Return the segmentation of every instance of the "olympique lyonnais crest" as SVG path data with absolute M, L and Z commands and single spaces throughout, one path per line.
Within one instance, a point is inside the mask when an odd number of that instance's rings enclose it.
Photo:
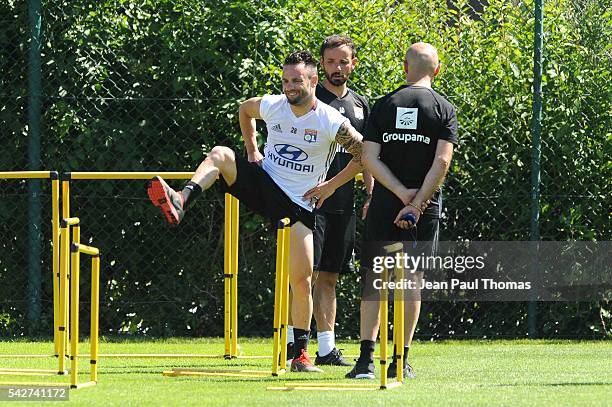
M 317 139 L 318 131 L 316 130 L 309 129 L 305 129 L 304 138 L 305 141 L 309 143 L 313 143 L 317 141 Z

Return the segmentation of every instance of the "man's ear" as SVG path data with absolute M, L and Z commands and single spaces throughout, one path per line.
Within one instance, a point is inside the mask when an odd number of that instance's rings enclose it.
M 438 75 L 441 69 L 442 64 L 441 63 L 440 61 L 434 71 L 434 77 Z
M 319 81 L 318 75 L 316 72 L 315 75 L 314 73 L 310 79 L 311 81 L 311 86 L 315 88 L 318 83 L 318 79 Z

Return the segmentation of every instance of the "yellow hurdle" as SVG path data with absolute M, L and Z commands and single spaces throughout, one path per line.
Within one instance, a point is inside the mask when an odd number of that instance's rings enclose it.
M 181 377 L 189 376 L 194 377 L 253 377 L 278 376 L 286 372 L 285 366 L 286 356 L 286 341 L 289 304 L 289 274 L 290 234 L 289 219 L 285 219 L 278 222 L 277 231 L 277 239 L 275 291 L 273 327 L 272 366 L 271 371 L 247 370 L 205 369 L 176 369 L 161 372 L 164 376 Z M 226 282 L 226 293 L 229 288 Z M 224 328 L 228 329 L 227 321 Z M 226 223 L 226 234 L 228 227 Z M 226 214 L 228 209 L 226 204 Z M 228 342 L 226 337 L 226 347 Z M 226 307 L 226 316 L 228 311 Z
M 224 289 L 225 293 L 224 312 L 225 317 L 224 328 L 225 347 L 223 355 L 185 354 L 100 354 L 99 357 L 146 358 L 232 358 L 247 359 L 268 358 L 268 356 L 238 356 L 238 299 L 237 295 L 238 251 L 239 200 L 226 193 L 225 200 L 225 227 L 224 250 Z M 190 179 L 195 172 L 67 172 L 62 175 L 62 218 L 70 218 L 70 180 L 143 180 L 150 179 L 155 176 L 160 176 L 166 179 Z M 60 296 L 54 296 L 54 307 L 59 308 Z M 56 342 L 56 353 L 59 353 L 59 338 Z M 69 349 L 67 343 L 64 349 Z M 87 357 L 87 354 L 79 356 Z M 59 332 L 59 327 L 55 330 Z
M 70 281 L 71 289 L 71 303 L 70 312 L 71 318 L 70 329 L 71 351 L 70 388 L 77 389 L 94 386 L 97 382 L 97 371 L 99 327 L 99 289 L 100 267 L 100 254 L 98 249 L 93 247 L 80 244 L 80 228 L 78 224 L 74 226 L 72 243 L 71 248 L 71 277 Z M 80 253 L 92 256 L 91 269 L 92 286 L 91 289 L 91 310 L 90 333 L 90 381 L 83 383 L 78 383 L 79 332 L 79 296 L 80 274 Z
M 0 358 L 46 358 L 59 355 L 58 343 L 58 335 L 60 319 L 60 313 L 59 302 L 55 301 L 59 296 L 59 281 L 58 277 L 59 271 L 60 246 L 59 239 L 59 201 L 60 197 L 59 188 L 59 176 L 57 172 L 53 171 L 12 171 L 8 172 L 0 172 L 0 179 L 51 179 L 52 235 L 52 285 L 54 302 L 53 305 L 53 329 L 54 347 L 52 353 L 44 355 L 1 355 Z M 23 376 L 44 376 L 62 374 L 66 372 L 59 365 L 62 361 L 58 363 L 58 369 L 18 369 L 0 368 L 0 375 Z
M 283 386 L 269 386 L 266 390 L 283 391 L 370 391 L 394 389 L 400 387 L 403 383 L 403 371 L 404 317 L 404 289 L 394 291 L 394 321 L 393 345 L 397 350 L 395 358 L 398 367 L 395 381 L 390 382 L 387 377 L 388 345 L 388 308 L 389 296 L 387 287 L 384 283 L 390 281 L 389 269 L 384 268 L 381 274 L 383 286 L 379 294 L 380 332 L 380 384 L 346 383 L 322 382 L 295 382 L 287 383 Z M 403 250 L 401 242 L 383 247 L 387 256 Z M 395 281 L 402 281 L 404 274 L 404 269 L 396 268 L 393 277 Z

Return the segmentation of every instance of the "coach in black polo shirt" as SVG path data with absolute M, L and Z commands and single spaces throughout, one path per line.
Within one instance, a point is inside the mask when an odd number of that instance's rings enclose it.
M 438 236 L 439 220 L 442 207 L 442 195 L 439 189 L 448 170 L 454 146 L 457 142 L 457 121 L 454 107 L 430 87 L 440 68 L 436 49 L 428 43 L 417 43 L 409 46 L 404 63 L 407 84 L 380 99 L 374 106 L 366 127 L 363 163 L 376 179 L 372 200 L 367 216 L 364 244 L 368 242 L 401 241 L 420 241 L 435 242 L 428 247 L 434 252 Z M 379 325 L 377 302 L 361 300 L 361 349 L 360 356 L 353 370 L 346 375 L 351 378 L 374 378 L 373 352 Z M 420 312 L 420 301 L 406 301 L 405 319 L 404 377 L 414 377 L 414 373 L 407 361 L 408 351 Z M 417 221 L 416 227 L 400 218 L 410 212 Z M 388 370 L 388 376 L 395 377 L 397 366 L 392 362 Z M 368 262 L 365 258 L 362 267 L 366 267 Z

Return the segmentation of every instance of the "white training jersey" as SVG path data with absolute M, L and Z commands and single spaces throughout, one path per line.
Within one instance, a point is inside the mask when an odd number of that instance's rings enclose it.
M 341 124 L 348 120 L 335 109 L 323 103 L 317 101 L 315 108 L 302 116 L 296 117 L 292 111 L 285 95 L 267 95 L 262 98 L 260 106 L 260 116 L 266 123 L 268 135 L 264 151 L 263 168 L 292 201 L 309 211 L 313 210 L 310 202 L 302 200 L 304 193 L 326 179 L 326 174 L 337 149 L 335 138 Z

